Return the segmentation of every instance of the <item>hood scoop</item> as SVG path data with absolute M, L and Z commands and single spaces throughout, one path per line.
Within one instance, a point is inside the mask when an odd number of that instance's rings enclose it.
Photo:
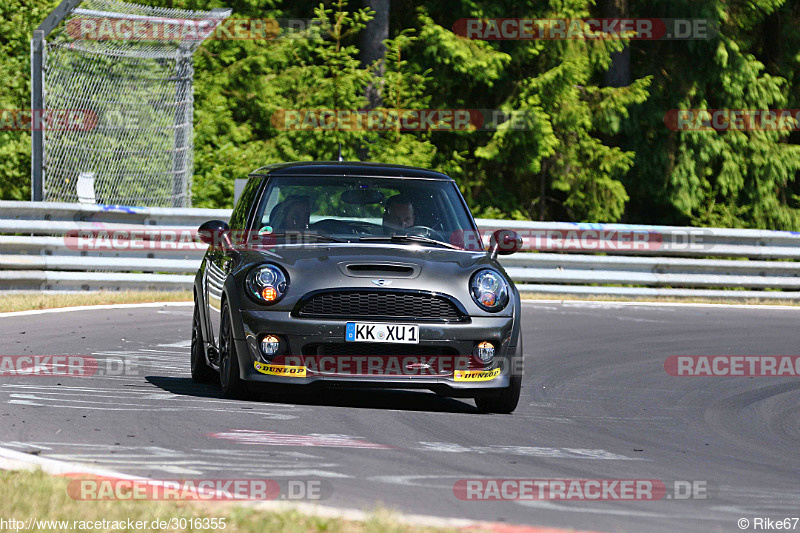
M 366 278 L 396 278 L 411 279 L 416 277 L 420 274 L 420 269 L 419 265 L 406 263 L 384 262 L 343 262 L 338 264 L 340 271 L 347 276 L 351 277 Z

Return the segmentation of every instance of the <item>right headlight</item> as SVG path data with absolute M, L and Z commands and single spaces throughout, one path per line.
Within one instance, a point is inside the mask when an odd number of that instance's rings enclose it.
M 474 301 L 483 309 L 490 312 L 496 312 L 505 308 L 509 300 L 509 288 L 507 283 L 503 277 L 496 271 L 487 269 L 477 271 L 472 277 L 470 284 L 470 292 Z

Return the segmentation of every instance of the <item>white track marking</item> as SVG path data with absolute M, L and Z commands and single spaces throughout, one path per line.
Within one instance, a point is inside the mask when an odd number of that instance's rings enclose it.
M 502 454 L 565 459 L 616 460 L 641 461 L 647 459 L 624 456 L 600 449 L 559 448 L 545 447 L 515 446 L 496 445 L 484 446 L 463 446 L 455 443 L 433 442 L 419 442 L 422 446 L 421 450 L 454 453 Z
M 240 444 L 263 446 L 294 446 L 369 449 L 392 449 L 392 446 L 364 441 L 361 437 L 335 434 L 287 434 L 270 431 L 255 430 L 234 429 L 226 431 L 209 433 L 205 436 L 236 442 Z
M 321 456 L 298 452 L 281 450 L 267 454 L 255 454 L 250 450 L 217 450 L 197 449 L 181 451 L 155 446 L 124 446 L 120 445 L 41 442 L 29 444 L 16 441 L 5 445 L 23 452 L 48 450 L 40 456 L 69 463 L 105 467 L 134 472 L 146 472 L 153 471 L 196 476 L 221 475 L 228 478 L 233 473 L 240 477 L 296 477 L 351 478 L 352 476 L 337 471 L 341 465 L 327 461 Z
M 174 343 L 168 344 L 160 344 L 157 346 L 164 348 L 187 348 L 187 349 L 191 347 L 191 340 L 182 340 L 184 341 L 179 341 Z
M 772 305 L 755 305 L 741 304 L 677 302 L 649 302 L 627 301 L 602 301 L 580 300 L 568 300 L 546 299 L 541 300 L 527 299 L 521 299 L 522 304 L 536 305 L 537 304 L 560 304 L 564 306 L 587 307 L 594 308 L 635 307 L 700 307 L 723 308 L 753 310 L 751 309 L 781 310 L 800 311 L 800 306 Z
M 565 513 L 570 512 L 600 514 L 623 516 L 633 516 L 676 519 L 681 517 L 672 512 L 666 513 L 668 514 L 643 511 L 636 511 L 625 509 L 616 509 L 612 507 L 603 508 L 589 507 L 585 507 L 581 501 L 579 506 L 564 505 L 550 501 L 539 501 L 528 500 L 524 501 L 514 501 L 516 504 L 537 509 L 550 510 Z M 685 518 L 696 519 L 695 515 L 683 517 Z M 712 520 L 711 517 L 706 519 Z M 646 502 L 649 504 L 653 502 Z
M 24 311 L 6 312 L 0 313 L 0 318 L 7 317 L 25 316 L 68 312 L 102 310 L 145 308 L 168 307 L 175 307 L 194 306 L 193 302 L 153 302 L 151 303 L 117 304 L 105 305 L 76 306 Z

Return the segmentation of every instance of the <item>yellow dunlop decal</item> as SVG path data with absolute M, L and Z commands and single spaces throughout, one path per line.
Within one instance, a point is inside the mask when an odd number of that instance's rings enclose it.
M 454 377 L 455 381 L 488 381 L 493 379 L 500 375 L 501 371 L 500 367 L 490 371 L 469 371 L 455 370 Z
M 306 377 L 306 366 L 295 366 L 273 365 L 265 364 L 255 361 L 254 366 L 257 371 L 263 374 L 290 377 Z

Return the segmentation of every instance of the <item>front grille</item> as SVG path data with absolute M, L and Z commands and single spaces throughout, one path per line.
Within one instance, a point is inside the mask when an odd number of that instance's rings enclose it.
M 375 343 L 314 343 L 302 347 L 304 364 L 309 370 L 323 374 L 437 377 L 452 375 L 455 369 L 470 369 L 483 368 L 483 364 L 470 355 L 462 356 L 453 348 L 444 346 L 411 345 Z
M 330 356 L 399 356 L 403 357 L 410 356 L 455 356 L 459 354 L 454 348 L 408 344 L 370 343 L 351 342 L 349 343 L 325 343 L 311 344 L 304 346 L 302 351 L 304 355 Z
M 460 311 L 456 303 L 445 296 L 411 291 L 407 292 L 395 291 L 328 291 L 314 294 L 300 303 L 293 314 L 300 317 L 312 318 L 375 319 L 391 319 L 425 321 L 455 321 L 468 320 L 467 316 Z

